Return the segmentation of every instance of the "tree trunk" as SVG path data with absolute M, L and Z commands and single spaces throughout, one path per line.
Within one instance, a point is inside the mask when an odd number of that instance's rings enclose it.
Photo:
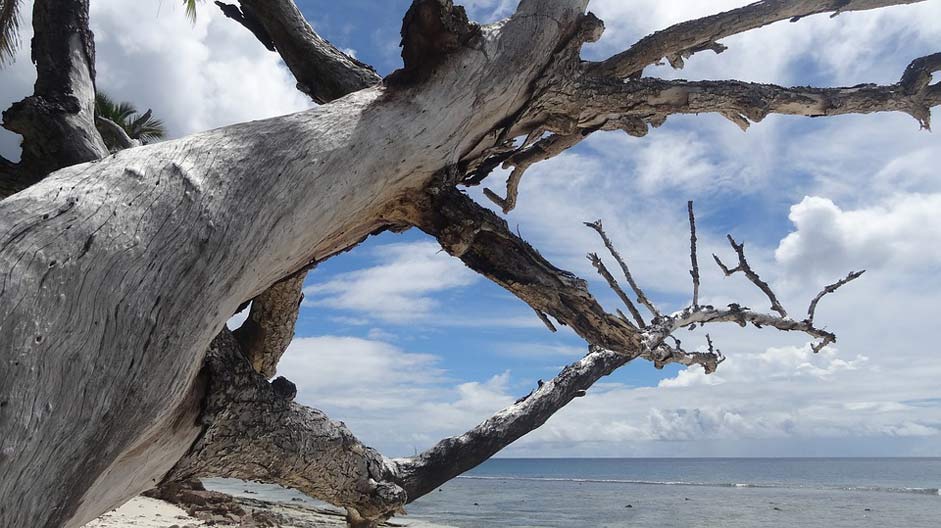
M 178 140 L 123 151 L 103 160 L 60 170 L 31 188 L 0 202 L 0 301 L 0 430 L 0 525 L 14 527 L 76 527 L 160 481 L 200 432 L 193 403 L 199 401 L 197 377 L 207 346 L 236 307 L 286 275 L 349 247 L 386 223 L 383 210 L 399 196 L 423 186 L 438 170 L 456 163 L 526 102 L 531 84 L 572 29 L 586 1 L 529 1 L 508 24 L 486 29 L 469 46 L 435 68 L 421 85 L 368 89 L 305 113 L 223 128 Z
M 222 128 L 174 141 L 127 149 L 104 159 L 62 169 L 0 203 L 0 527 L 74 528 L 159 483 L 194 477 L 231 476 L 277 482 L 348 508 L 350 526 L 372 527 L 443 482 L 476 465 L 536 427 L 603 376 L 635 358 L 702 366 L 711 373 L 724 358 L 718 350 L 689 353 L 664 341 L 679 329 L 725 321 L 802 332 L 825 346 L 837 337 L 813 324 L 818 299 L 860 276 L 858 272 L 824 289 L 811 304 L 807 321 L 758 312 L 733 304 L 721 309 L 699 305 L 695 231 L 691 240 L 695 300 L 683 311 L 664 315 L 646 298 L 597 222 L 593 224 L 652 320 L 608 313 L 594 300 L 584 281 L 554 266 L 511 231 L 503 220 L 453 189 L 458 183 L 477 185 L 502 162 L 513 168 L 505 197 L 487 192 L 506 212 L 514 207 L 525 168 L 560 153 L 598 130 L 623 130 L 638 137 L 676 113 L 717 112 L 743 127 L 772 113 L 815 116 L 903 110 L 928 127 L 931 107 L 941 105 L 941 86 L 929 82 L 941 66 L 941 53 L 914 61 L 898 84 L 847 88 L 788 88 L 731 81 L 699 82 L 631 79 L 664 56 L 677 66 L 696 51 L 723 49 L 715 40 L 771 22 L 823 12 L 870 9 L 918 0 L 779 0 L 759 2 L 717 16 L 674 26 L 601 63 L 580 61 L 581 44 L 598 39 L 604 26 L 584 10 L 588 0 L 523 0 L 513 18 L 491 26 L 477 27 L 449 0 L 413 0 L 403 26 L 404 68 L 384 81 L 308 112 Z M 292 333 L 303 269 L 349 248 L 379 229 L 416 226 L 438 239 L 444 249 L 532 306 L 549 328 L 567 324 L 593 346 L 587 356 L 491 419 L 410 459 L 390 460 L 360 443 L 342 424 L 292 402 L 297 389 L 284 378 L 266 382 Z M 45 25 L 33 45 L 39 71 L 36 94 L 5 113 L 6 125 L 24 135 L 24 160 L 16 165 L 0 158 L 0 193 L 14 192 L 62 166 L 100 158 L 104 147 L 93 125 L 94 64 L 86 1 L 36 0 L 36 20 Z M 284 54 L 306 92 L 323 102 L 379 79 L 315 35 L 291 2 L 240 0 L 241 9 L 219 2 L 224 10 Z M 249 324 L 233 336 L 223 325 L 237 307 L 256 298 Z M 739 270 L 777 304 L 773 293 L 748 266 L 742 247 L 729 237 L 739 257 Z M 597 256 L 591 262 L 630 308 L 634 306 Z M 311 55 L 324 64 L 304 64 Z

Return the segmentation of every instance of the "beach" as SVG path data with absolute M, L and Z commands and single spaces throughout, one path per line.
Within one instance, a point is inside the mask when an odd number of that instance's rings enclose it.
M 804 459 L 493 459 L 405 507 L 410 515 L 394 517 L 389 526 L 481 528 L 568 528 L 579 525 L 612 528 L 706 528 L 719 525 L 728 528 L 799 526 L 806 528 L 881 528 L 888 526 L 935 528 L 941 513 L 941 458 L 836 459 L 812 458 Z M 266 526 L 288 528 L 345 527 L 342 511 L 291 490 L 272 485 L 225 479 L 203 480 L 204 489 L 185 499 L 187 510 L 148 499 L 137 499 L 91 524 L 86 528 L 187 528 L 204 526 L 211 522 L 221 526 Z
M 83 528 L 196 528 L 208 526 L 235 526 L 245 528 L 346 528 L 345 515 L 341 510 L 312 500 L 286 496 L 279 500 L 270 501 L 246 496 L 258 493 L 250 490 L 240 490 L 237 496 L 228 495 L 215 491 L 199 492 L 187 495 L 190 502 L 181 506 L 166 501 L 149 497 L 137 497 L 120 507 L 87 524 Z M 417 519 L 397 518 L 392 522 L 383 525 L 391 528 L 448 528 Z M 239 488 L 258 486 L 263 494 L 266 486 L 239 482 Z

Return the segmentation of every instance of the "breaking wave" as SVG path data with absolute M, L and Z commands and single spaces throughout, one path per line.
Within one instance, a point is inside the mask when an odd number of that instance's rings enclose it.
M 830 491 L 863 492 L 898 493 L 941 496 L 941 488 L 895 487 L 859 486 L 800 486 L 781 484 L 751 483 L 718 483 L 687 481 L 662 481 L 618 479 L 573 478 L 551 477 L 513 477 L 464 475 L 457 478 L 471 480 L 512 481 L 555 482 L 590 483 L 625 485 L 673 486 L 708 487 L 741 488 L 774 489 L 816 489 Z

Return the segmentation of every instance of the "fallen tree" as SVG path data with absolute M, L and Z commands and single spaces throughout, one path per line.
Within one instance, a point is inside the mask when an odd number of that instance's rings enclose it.
M 631 316 L 604 311 L 581 279 L 552 265 L 494 214 L 460 192 L 459 186 L 480 185 L 498 165 L 513 169 L 504 193 L 486 192 L 505 212 L 514 208 L 525 169 L 569 149 L 594 132 L 619 130 L 641 137 L 675 114 L 720 113 L 742 128 L 773 113 L 815 117 L 853 113 L 906 112 L 927 129 L 931 107 L 941 104 L 941 87 L 930 79 L 941 67 L 941 53 L 914 60 L 895 84 L 833 88 L 785 87 L 736 81 L 675 81 L 644 77 L 644 68 L 665 58 L 676 67 L 701 50 L 723 51 L 720 39 L 778 21 L 912 3 L 918 0 L 770 0 L 667 28 L 602 62 L 581 61 L 581 46 L 600 37 L 604 24 L 586 11 L 588 0 L 523 0 L 510 19 L 488 26 L 477 25 L 449 0 L 415 0 L 405 16 L 402 33 L 404 67 L 385 79 L 316 35 L 291 0 L 217 2 L 224 12 L 282 55 L 304 92 L 322 105 L 307 112 L 222 128 L 171 141 L 133 147 L 110 155 L 94 123 L 94 42 L 88 26 L 88 0 L 34 0 L 32 52 L 38 75 L 34 94 L 3 113 L 5 127 L 23 135 L 23 156 L 18 164 L 0 159 L 0 426 L 0 526 L 74 528 L 154 485 L 207 476 L 230 476 L 284 484 L 347 509 L 351 526 L 373 526 L 447 480 L 473 467 L 532 430 L 602 377 L 634 359 L 717 368 L 723 357 L 708 338 L 708 352 L 687 352 L 671 336 L 676 330 L 723 322 L 803 332 L 825 347 L 837 338 L 814 324 L 814 310 L 821 297 L 859 276 L 857 272 L 821 291 L 804 318 L 792 318 L 746 259 L 743 245 L 729 238 L 739 263 L 732 268 L 715 258 L 726 274 L 742 273 L 770 298 L 771 311 L 700 305 L 694 214 L 690 204 L 692 302 L 681 312 L 664 315 L 644 294 L 598 222 L 592 224 L 619 264 L 637 305 L 596 255 L 591 261 L 623 301 Z M 377 232 L 415 227 L 430 234 L 451 254 L 529 304 L 550 329 L 566 324 L 591 346 L 587 356 L 476 428 L 409 459 L 390 459 L 363 445 L 343 425 L 294 402 L 294 385 L 282 378 L 267 382 L 292 335 L 305 271 Z M 249 300 L 254 300 L 247 324 L 233 334 L 223 323 Z M 0 19 L 15 18 L 17 2 L 2 1 Z

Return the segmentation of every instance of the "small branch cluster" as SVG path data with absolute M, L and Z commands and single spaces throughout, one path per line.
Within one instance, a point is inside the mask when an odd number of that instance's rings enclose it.
M 663 315 L 649 300 L 632 276 L 625 261 L 614 247 L 599 221 L 585 224 L 598 233 L 611 254 L 619 264 L 639 303 L 647 307 L 654 316 L 650 323 L 646 324 L 631 301 L 597 255 L 589 254 L 589 258 L 596 269 L 631 312 L 642 336 L 643 350 L 639 356 L 652 361 L 659 369 L 670 362 L 688 365 L 699 364 L 710 374 L 726 359 L 707 333 L 706 352 L 687 352 L 673 333 L 682 328 L 692 329 L 712 323 L 730 322 L 745 327 L 750 323 L 758 328 L 771 327 L 783 331 L 801 332 L 817 340 L 812 349 L 817 352 L 836 341 L 835 334 L 814 326 L 814 313 L 820 299 L 861 276 L 864 272 L 852 272 L 845 278 L 824 288 L 811 302 L 807 319 L 800 321 L 792 320 L 771 287 L 752 268 L 745 255 L 744 246 L 728 236 L 729 243 L 738 256 L 738 266 L 729 268 L 718 256 L 714 255 L 714 260 L 727 277 L 740 272 L 770 299 L 772 313 L 759 312 L 735 303 L 722 308 L 699 304 L 700 275 L 698 264 L 696 227 L 692 201 L 689 204 L 691 277 L 693 281 L 693 300 L 686 308 L 673 314 Z M 669 338 L 673 344 L 666 344 Z

